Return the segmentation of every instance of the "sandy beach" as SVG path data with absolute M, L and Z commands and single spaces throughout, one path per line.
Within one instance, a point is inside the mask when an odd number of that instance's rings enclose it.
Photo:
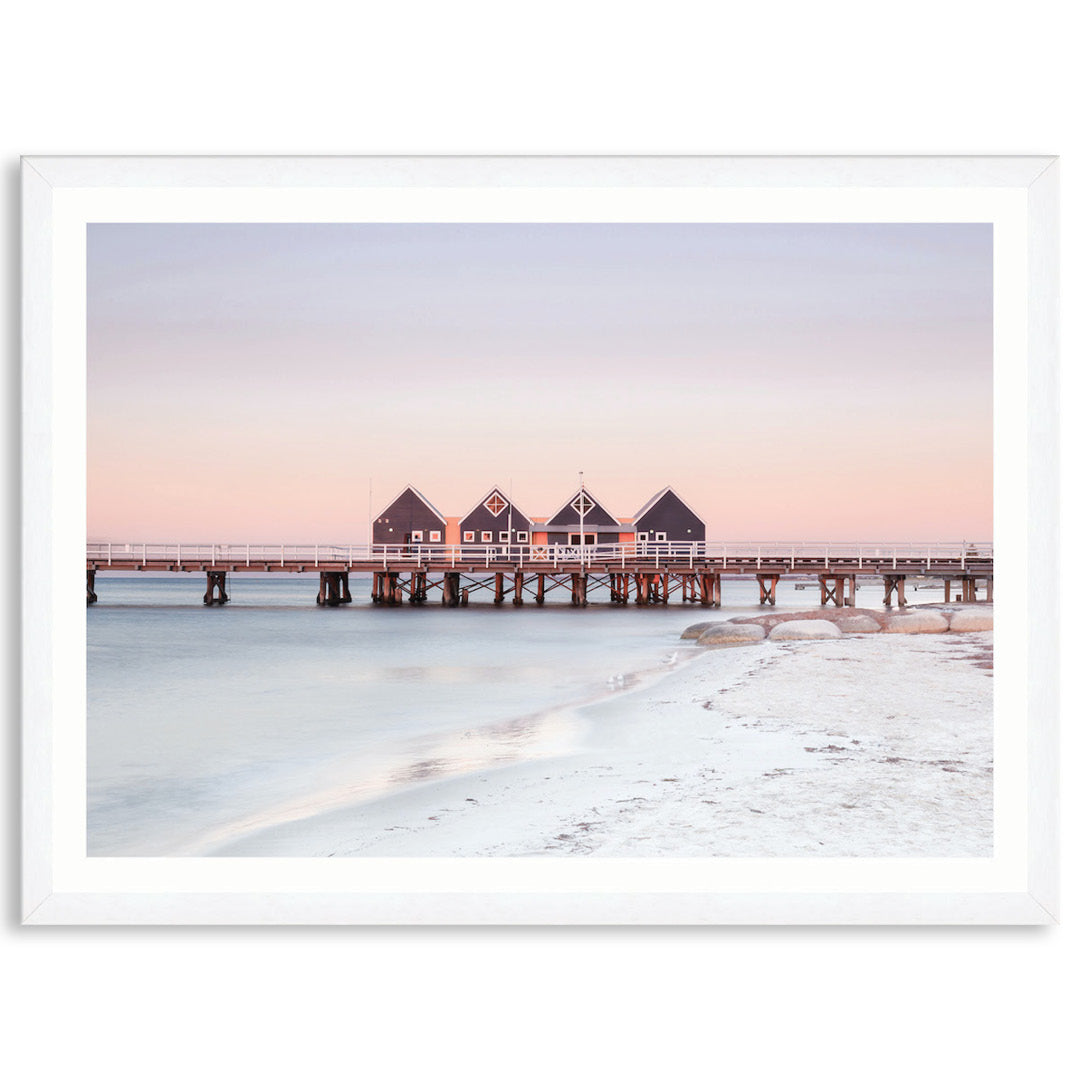
M 559 732 L 546 757 L 405 786 L 393 793 L 263 828 L 201 854 L 268 856 L 906 856 L 989 856 L 992 852 L 992 630 L 972 633 L 846 635 L 836 640 L 766 641 L 752 646 L 706 649 L 682 642 L 669 673 L 605 697 L 535 721 Z M 536 737 L 529 724 L 523 724 L 520 739 Z

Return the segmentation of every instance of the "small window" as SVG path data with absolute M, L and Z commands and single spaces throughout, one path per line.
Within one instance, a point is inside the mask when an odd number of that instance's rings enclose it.
M 464 542 L 471 543 L 475 542 L 475 531 L 464 531 Z
M 509 542 L 510 536 L 509 531 L 501 531 L 499 534 L 499 542 Z
M 638 542 L 648 542 L 649 538 L 649 532 L 639 532 L 637 535 Z
M 411 536 L 412 541 L 422 543 L 424 539 L 424 535 L 423 530 L 413 530 Z
M 441 540 L 441 530 L 431 530 L 429 533 L 429 543 L 439 543 Z
M 658 542 L 667 542 L 667 536 L 666 532 L 656 532 L 655 537 Z
M 488 531 L 481 531 L 481 543 L 492 543 L 492 532 Z
M 517 543 L 522 544 L 528 543 L 529 535 L 527 531 L 517 531 Z

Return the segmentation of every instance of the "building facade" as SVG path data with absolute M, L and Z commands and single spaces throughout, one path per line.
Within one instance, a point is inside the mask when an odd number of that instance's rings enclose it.
M 535 536 L 535 543 L 570 545 L 598 545 L 633 542 L 634 537 L 630 526 L 619 521 L 586 489 L 580 489 L 554 514 L 544 523 L 543 532 Z
M 633 519 L 635 540 L 639 543 L 651 543 L 704 541 L 706 537 L 706 526 L 704 520 L 692 510 L 686 502 L 677 495 L 671 487 L 667 487 L 656 493 L 638 512 Z
M 459 520 L 460 542 L 462 547 L 496 545 L 527 545 L 531 542 L 532 522 L 498 487 L 493 487 L 471 510 Z
M 447 519 L 418 491 L 409 484 L 372 522 L 372 543 L 376 545 L 413 546 L 446 543 Z

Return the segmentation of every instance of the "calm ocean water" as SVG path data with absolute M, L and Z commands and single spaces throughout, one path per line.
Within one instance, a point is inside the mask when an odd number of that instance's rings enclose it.
M 566 590 L 551 594 L 545 607 L 501 608 L 474 599 L 467 608 L 420 607 L 382 608 L 369 604 L 370 578 L 353 577 L 354 604 L 334 609 L 316 607 L 317 576 L 230 574 L 228 606 L 204 608 L 200 575 L 99 574 L 97 603 L 87 609 L 88 854 L 95 855 L 205 854 L 253 829 L 346 802 L 378 796 L 404 785 L 568 750 L 577 736 L 572 705 L 626 688 L 637 674 L 661 673 L 688 651 L 678 634 L 693 621 L 758 612 L 756 582 L 726 582 L 721 611 L 679 603 L 642 609 L 595 602 L 583 610 L 570 609 Z M 817 603 L 817 588 L 780 584 L 779 607 L 809 607 Z M 869 584 L 859 593 L 860 606 L 880 606 L 881 588 Z M 925 600 L 940 599 L 940 590 L 926 591 Z

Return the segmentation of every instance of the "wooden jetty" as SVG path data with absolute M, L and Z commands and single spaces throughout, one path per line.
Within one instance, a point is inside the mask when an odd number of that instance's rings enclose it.
M 445 544 L 307 545 L 111 543 L 87 543 L 87 605 L 97 601 L 98 575 L 112 571 L 150 571 L 206 574 L 205 606 L 227 604 L 227 575 L 239 573 L 319 573 L 318 604 L 333 607 L 351 603 L 350 574 L 372 575 L 372 603 L 390 606 L 427 603 L 436 597 L 447 607 L 463 606 L 480 593 L 490 593 L 494 604 L 544 604 L 557 590 L 566 589 L 572 606 L 582 607 L 599 597 L 614 605 L 648 605 L 678 602 L 720 607 L 723 578 L 756 578 L 760 605 L 775 605 L 777 586 L 782 578 L 817 578 L 821 605 L 854 606 L 858 577 L 881 580 L 885 605 L 906 605 L 905 582 L 910 578 L 943 580 L 947 603 L 955 586 L 959 602 L 993 601 L 993 546 L 985 542 L 917 544 L 854 543 L 656 542 L 631 543 L 570 545 L 552 544 L 449 545 Z

